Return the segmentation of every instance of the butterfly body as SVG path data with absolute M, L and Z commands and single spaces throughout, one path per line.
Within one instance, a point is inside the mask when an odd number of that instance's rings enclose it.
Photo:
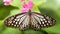
M 25 30 L 31 28 L 35 30 L 39 30 L 44 27 L 49 27 L 54 25 L 55 24 L 55 20 L 53 18 L 46 15 L 39 14 L 39 13 L 28 11 L 30 12 L 21 13 L 10 17 L 5 20 L 4 22 L 6 26 L 11 27 L 19 28 L 21 30 Z

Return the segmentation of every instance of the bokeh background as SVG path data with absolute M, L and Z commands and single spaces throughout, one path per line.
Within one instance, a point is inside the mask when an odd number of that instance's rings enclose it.
M 14 15 L 20 13 L 21 13 L 21 8 L 22 10 L 21 5 L 22 7 L 21 3 L 22 4 L 19 0 L 14 0 L 13 4 L 12 2 L 11 5 L 7 6 L 6 7 L 3 3 L 3 0 L 0 0 L 0 34 L 60 34 L 60 0 L 32 0 L 35 4 L 34 9 L 33 10 L 41 13 L 44 14 L 51 16 L 54 18 L 55 18 L 56 22 L 56 25 L 48 28 L 44 28 L 39 31 L 35 31 L 30 29 L 31 30 L 24 31 L 20 31 L 20 30 L 16 28 L 17 29 L 13 28 L 10 28 L 5 26 L 4 23 L 4 19 L 8 17 L 9 16 Z

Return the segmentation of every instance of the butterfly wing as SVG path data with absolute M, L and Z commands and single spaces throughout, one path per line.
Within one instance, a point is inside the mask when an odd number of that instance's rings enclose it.
M 55 24 L 55 20 L 53 18 L 46 15 L 42 15 L 38 13 L 32 12 L 30 14 L 26 13 L 23 13 L 12 16 L 8 18 L 4 21 L 5 25 L 9 27 L 16 27 L 17 29 L 17 27 L 21 30 L 25 30 L 29 28 L 30 24 L 32 28 L 36 30 L 40 30 L 38 29 L 45 27 L 49 27 Z M 32 21 L 31 22 L 31 23 L 28 22 Z
M 17 26 L 20 30 L 24 30 L 28 28 L 29 28 L 29 17 L 27 13 L 23 13 L 19 14 L 12 16 L 8 18 L 4 21 L 5 25 L 9 27 L 13 27 L 17 28 Z M 27 28 L 27 26 L 28 26 L 28 27 Z
M 37 30 L 41 29 L 40 28 L 53 26 L 55 24 L 55 20 L 53 18 L 46 15 L 44 15 L 37 13 L 33 12 L 35 13 L 32 13 L 31 18 L 31 25 L 33 29 Z

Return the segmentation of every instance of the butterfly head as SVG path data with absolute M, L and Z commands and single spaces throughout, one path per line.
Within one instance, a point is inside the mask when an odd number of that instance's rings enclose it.
M 29 8 L 28 14 L 31 15 L 31 10 Z

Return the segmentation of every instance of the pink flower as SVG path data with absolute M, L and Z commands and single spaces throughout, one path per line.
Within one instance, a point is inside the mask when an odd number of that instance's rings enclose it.
M 22 12 L 27 12 L 28 10 L 28 5 L 24 3 L 23 6 Z
M 12 0 L 3 0 L 3 2 L 10 2 L 14 0 Z
M 29 1 L 28 4 L 25 4 L 24 2 L 22 12 L 27 12 L 33 8 L 34 4 L 32 1 Z
M 26 0 L 21 0 L 19 1 L 24 2 Z
M 22 13 L 27 12 L 28 12 L 28 9 L 27 8 L 23 8 Z
M 14 1 L 12 0 L 3 0 L 5 6 L 9 6 L 10 4 L 10 2 Z
M 29 1 L 28 4 L 29 9 L 31 10 L 33 8 L 34 4 L 32 1 Z
M 28 8 L 28 6 L 25 2 L 23 5 L 23 8 Z
M 5 6 L 9 6 L 11 4 L 9 2 L 5 2 L 4 4 Z

